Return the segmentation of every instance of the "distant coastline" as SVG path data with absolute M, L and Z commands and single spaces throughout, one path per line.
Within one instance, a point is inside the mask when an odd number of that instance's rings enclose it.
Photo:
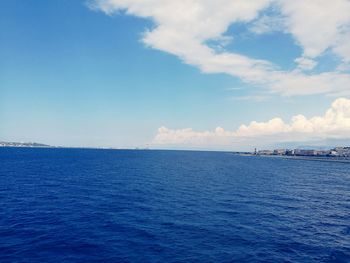
M 264 150 L 260 150 L 258 152 L 255 148 L 254 152 L 247 152 L 235 153 L 243 156 L 253 156 L 271 158 L 279 158 L 295 160 L 321 161 L 324 162 L 331 162 L 350 163 L 350 147 L 337 147 L 327 150 L 302 149 L 296 149 L 292 150 L 286 149 Z
M 350 164 L 350 158 L 348 157 L 322 157 L 302 156 L 288 156 L 268 155 L 257 155 L 244 153 L 242 154 L 238 154 L 241 156 L 255 156 L 265 158 L 276 158 L 294 160 L 303 160 L 312 161 L 329 162 L 348 163 Z
M 32 147 L 39 148 L 54 148 L 54 146 L 51 146 L 46 144 L 34 142 L 6 142 L 0 141 L 0 147 L 29 147 L 34 148 Z
M 268 158 L 277 158 L 293 160 L 305 160 L 310 161 L 331 162 L 346 163 L 350 163 L 350 147 L 336 147 L 329 150 L 298 149 L 291 150 L 287 149 L 265 150 L 261 150 L 257 151 L 256 148 L 253 152 L 227 151 L 219 151 L 222 152 L 232 153 L 240 156 L 246 156 Z M 127 149 L 107 147 L 74 147 L 54 146 L 46 144 L 35 142 L 8 142 L 0 141 L 0 148 L 56 148 L 79 149 L 85 149 L 108 150 L 152 150 L 148 148 L 139 148 Z M 154 150 L 165 150 L 163 149 L 151 149 Z

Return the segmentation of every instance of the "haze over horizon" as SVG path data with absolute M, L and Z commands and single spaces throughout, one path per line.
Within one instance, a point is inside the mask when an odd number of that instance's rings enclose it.
M 61 0 L 44 1 L 4 0 L 0 5 L 0 141 L 28 141 L 45 143 L 50 145 L 127 148 L 146 147 L 164 149 L 240 150 L 287 145 L 333 146 L 350 143 L 350 44 L 350 0 L 327 1 L 323 0 L 302 1 L 272 0 L 228 0 L 212 1 L 182 0 L 178 1 L 162 0 L 81 0 L 77 1 Z

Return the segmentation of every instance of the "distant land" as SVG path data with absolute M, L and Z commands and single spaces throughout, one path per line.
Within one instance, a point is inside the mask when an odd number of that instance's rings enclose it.
M 336 147 L 331 149 L 325 150 L 318 150 L 309 148 L 307 149 L 299 149 L 301 148 L 295 149 L 276 149 L 272 151 L 273 150 L 261 150 L 257 151 L 255 148 L 255 151 L 251 154 L 258 155 L 270 155 L 291 156 L 308 156 L 329 157 L 350 157 L 350 147 Z
M 52 146 L 40 143 L 32 142 L 6 142 L 0 141 L 0 147 L 52 147 Z
M 323 161 L 330 161 L 346 163 L 350 163 L 350 147 L 337 147 L 327 150 L 303 149 L 296 149 L 292 150 L 288 149 L 263 150 L 257 150 L 256 148 L 254 152 L 235 152 L 235 154 L 239 154 L 245 156 L 252 156 L 275 157 L 279 157 L 283 158 L 300 160 Z

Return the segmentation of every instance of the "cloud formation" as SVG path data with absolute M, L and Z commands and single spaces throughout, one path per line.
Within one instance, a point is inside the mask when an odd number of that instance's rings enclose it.
M 280 118 L 276 117 L 264 122 L 259 122 L 253 121 L 247 125 L 242 125 L 235 131 L 227 131 L 218 126 L 214 131 L 207 131 L 201 132 L 195 131 L 190 128 L 174 130 L 163 127 L 159 128 L 158 132 L 151 145 L 160 146 L 164 145 L 169 146 L 175 145 L 180 146 L 200 146 L 205 147 L 218 146 L 216 147 L 234 145 L 238 146 L 245 143 L 256 143 L 259 141 L 269 142 L 269 139 L 274 142 L 280 142 L 303 141 L 329 139 L 350 139 L 350 99 L 340 98 L 335 100 L 323 116 L 316 116 L 311 118 L 307 118 L 300 114 L 292 117 L 290 121 L 286 122 Z
M 168 0 L 90 0 L 90 8 L 101 10 L 107 14 L 123 12 L 130 15 L 154 20 L 155 26 L 144 33 L 142 40 L 149 47 L 173 54 L 186 63 L 198 67 L 203 73 L 225 73 L 239 78 L 245 82 L 266 89 L 271 92 L 287 95 L 330 94 L 335 96 L 341 94 L 346 95 L 350 94 L 350 75 L 343 71 L 350 62 L 350 48 L 348 44 L 350 40 L 350 0 L 312 0 L 308 1 L 298 0 L 293 1 L 283 0 L 219 0 L 215 1 L 207 0 L 180 0 L 176 1 Z M 226 42 L 229 37 L 224 34 L 230 26 L 237 23 L 252 24 L 256 34 L 279 30 L 292 35 L 298 45 L 302 48 L 303 52 L 300 57 L 296 59 L 297 67 L 291 71 L 284 71 L 269 61 L 255 59 L 236 53 L 214 48 L 208 45 L 208 41 Z M 315 60 L 328 50 L 332 52 L 343 62 L 334 71 L 320 73 L 309 73 L 317 64 Z M 271 14 L 263 12 L 272 6 L 276 11 Z
M 303 56 L 311 58 L 315 58 L 323 53 L 328 49 L 331 49 L 345 61 L 350 62 L 350 49 L 343 47 L 346 45 L 344 41 L 345 39 L 349 39 L 350 33 L 350 1 L 346 0 L 335 0 L 331 1 L 327 0 L 310 0 L 312 1 L 296 0 L 291 1 L 285 0 L 283 1 L 277 1 L 281 8 L 281 12 L 286 16 L 286 24 L 288 32 L 290 32 L 298 42 L 298 43 L 303 49 Z

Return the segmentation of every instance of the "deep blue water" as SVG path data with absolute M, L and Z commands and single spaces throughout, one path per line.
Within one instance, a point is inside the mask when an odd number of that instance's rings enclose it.
M 150 151 L 59 149 L 1 148 L 0 153 L 0 262 L 350 262 L 350 164 L 256 157 L 243 157 L 221 152 Z

